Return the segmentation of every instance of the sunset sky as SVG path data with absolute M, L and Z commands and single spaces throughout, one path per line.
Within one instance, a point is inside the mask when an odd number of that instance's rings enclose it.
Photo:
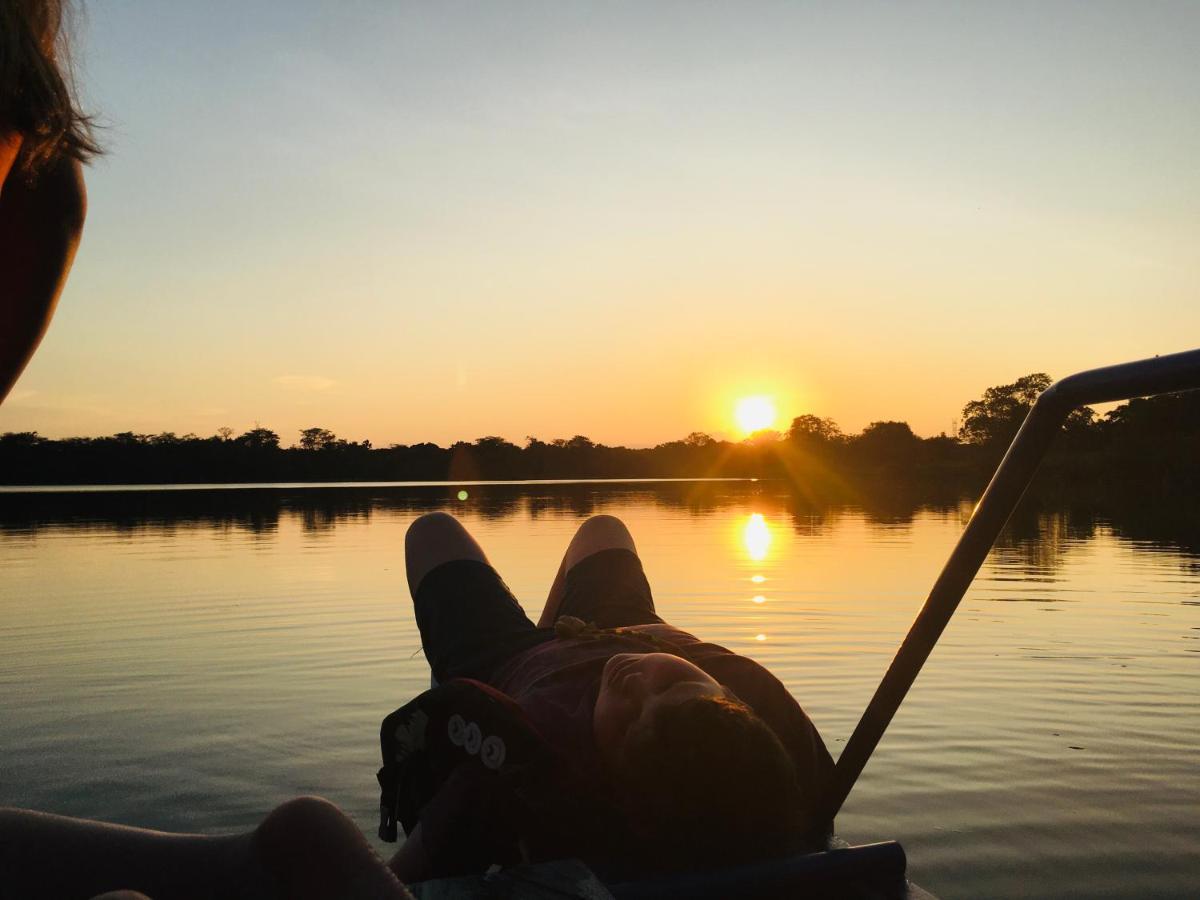
M 651 3 L 137 2 L 88 3 L 78 25 L 77 61 L 87 106 L 99 113 L 108 154 L 88 172 L 91 208 L 82 248 L 48 337 L 0 413 L 0 429 L 70 435 L 273 427 L 291 444 L 301 428 L 320 424 L 346 438 L 390 442 L 585 434 L 598 441 L 642 447 L 700 430 L 737 437 L 734 402 L 749 394 L 772 398 L 782 420 L 811 411 L 854 431 L 877 419 L 905 419 L 922 436 L 950 430 L 967 399 L 1034 370 L 1061 376 L 1082 368 L 1200 347 L 1200 3 Z

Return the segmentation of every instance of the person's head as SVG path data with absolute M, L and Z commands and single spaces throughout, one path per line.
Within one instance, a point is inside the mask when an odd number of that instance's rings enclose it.
M 73 95 L 70 60 L 64 23 L 67 0 L 0 0 L 0 130 L 16 131 L 23 137 L 19 164 L 27 176 L 33 176 L 44 166 L 64 156 L 84 161 L 101 151 L 91 136 L 91 120 L 79 110 Z
M 654 862 L 665 868 L 713 867 L 784 855 L 795 848 L 801 825 L 801 802 L 793 761 L 773 731 L 726 687 L 690 662 L 668 653 L 614 655 L 605 666 L 593 720 L 597 747 L 632 824 Z

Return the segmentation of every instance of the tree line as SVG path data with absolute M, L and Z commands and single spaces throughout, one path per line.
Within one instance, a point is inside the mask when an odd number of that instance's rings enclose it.
M 606 446 L 581 435 L 545 441 L 529 436 L 523 446 L 493 435 L 444 447 L 431 443 L 374 447 L 370 441 L 348 441 L 321 427 L 303 429 L 294 445 L 284 446 L 279 434 L 261 425 L 240 434 L 223 427 L 213 436 L 120 433 L 108 437 L 49 439 L 31 431 L 0 434 L 0 483 L 13 484 L 218 483 L 344 481 L 453 481 L 576 478 L 742 477 L 784 478 L 814 489 L 861 489 L 877 483 L 952 484 L 976 491 L 996 465 L 1038 395 L 1052 382 L 1048 375 L 1036 373 L 988 390 L 964 406 L 958 434 L 921 438 L 903 421 L 875 421 L 856 434 L 845 434 L 833 420 L 808 414 L 795 417 L 786 432 L 764 431 L 736 443 L 698 432 L 649 448 Z M 1198 488 L 1196 461 L 1200 459 L 1200 391 L 1133 400 L 1099 416 L 1088 407 L 1073 412 L 1044 469 L 1055 479 L 1123 481 L 1179 489 Z

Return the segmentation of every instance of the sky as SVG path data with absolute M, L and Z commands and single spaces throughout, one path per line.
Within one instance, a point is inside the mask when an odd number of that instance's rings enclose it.
M 1031 371 L 1061 377 L 1081 369 L 1200 347 L 1200 3 L 824 3 L 213 1 L 191 4 L 110 0 L 83 5 L 75 48 L 84 103 L 99 116 L 108 153 L 88 170 L 89 216 L 77 261 L 46 340 L 0 412 L 0 432 L 35 430 L 49 436 L 276 429 L 287 445 L 310 425 L 376 444 L 583 435 L 604 443 L 644 447 L 699 431 L 735 437 L 734 402 L 747 394 L 774 397 L 781 427 L 802 412 L 831 417 L 852 434 L 874 420 L 905 420 L 922 436 L 952 430 L 965 402 Z

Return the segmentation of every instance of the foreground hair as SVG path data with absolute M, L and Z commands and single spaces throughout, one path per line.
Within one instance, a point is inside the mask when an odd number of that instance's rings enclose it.
M 92 119 L 80 111 L 74 94 L 71 63 L 65 19 L 68 11 L 64 0 L 0 0 L 0 131 L 14 130 L 23 137 L 18 165 L 27 178 L 34 178 L 40 170 L 64 156 L 84 162 L 102 151 L 92 136 Z
M 794 763 L 775 733 L 743 703 L 729 697 L 701 697 L 658 709 L 648 726 L 634 736 L 623 760 L 621 786 L 625 804 L 655 868 L 711 868 L 779 857 L 797 851 L 803 819 Z

